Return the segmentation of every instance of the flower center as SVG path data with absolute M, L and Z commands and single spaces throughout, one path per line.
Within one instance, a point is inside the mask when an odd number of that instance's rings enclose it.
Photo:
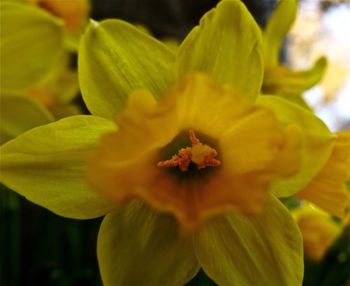
M 180 149 L 177 154 L 173 155 L 171 159 L 163 161 L 158 162 L 157 166 L 166 168 L 173 167 L 178 167 L 183 172 L 187 172 L 191 163 L 197 166 L 197 170 L 203 169 L 210 166 L 211 167 L 219 166 L 222 163 L 216 158 L 218 154 L 215 149 L 207 145 L 200 142 L 195 133 L 192 129 L 189 132 L 189 138 L 193 146 Z

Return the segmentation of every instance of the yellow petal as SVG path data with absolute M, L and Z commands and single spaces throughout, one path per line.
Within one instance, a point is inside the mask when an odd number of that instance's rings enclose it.
M 269 109 L 261 108 L 256 108 L 244 117 L 235 125 L 231 126 L 225 134 L 221 137 L 220 141 L 223 151 L 223 164 L 227 164 L 231 171 L 237 173 L 245 173 L 255 171 L 269 170 L 272 163 L 274 163 L 283 146 L 286 142 L 285 134 L 275 116 Z M 292 150 L 287 150 L 293 154 L 293 156 L 298 157 L 297 153 L 293 153 Z M 296 141 L 300 136 L 296 135 Z M 283 170 L 277 170 L 281 172 Z
M 289 101 L 273 96 L 260 96 L 257 103 L 273 110 L 279 121 L 285 125 L 293 124 L 297 125 L 301 128 L 303 135 L 302 149 L 300 150 L 301 154 L 301 165 L 297 173 L 289 177 L 279 179 L 273 182 L 271 187 L 275 195 L 284 197 L 292 195 L 304 188 L 321 169 L 328 159 L 331 153 L 332 147 L 333 136 L 325 124 L 310 111 Z
M 346 182 L 350 177 L 350 132 L 336 132 L 336 138 L 331 155 L 326 163 L 320 171 L 306 187 L 296 195 L 300 198 L 305 199 L 315 204 L 330 213 L 343 219 L 347 211 L 350 212 L 350 195 L 346 188 Z
M 35 127 L 43 125 L 53 121 L 53 116 L 44 108 L 40 104 L 34 100 L 26 96 L 14 95 L 9 96 L 1 95 L 0 98 L 0 120 L 1 124 L 0 131 L 0 143 L 2 144 L 7 141 L 14 138 L 24 132 Z
M 82 38 L 80 45 L 78 62 L 79 78 L 84 100 L 91 113 L 107 118 L 114 119 L 117 114 L 124 108 L 128 94 L 136 89 L 140 88 L 149 89 L 158 99 L 173 80 L 173 69 L 174 55 L 164 44 L 158 41 L 129 24 L 119 20 L 107 20 L 100 23 L 93 21 Z
M 277 96 L 292 102 L 293 103 L 303 107 L 311 111 L 313 111 L 312 107 L 307 103 L 302 94 L 285 95 L 279 94 L 274 94 L 274 96 Z
M 334 222 L 331 221 L 331 219 L 325 220 L 319 217 L 309 217 L 300 219 L 298 223 L 301 231 L 303 235 L 305 256 L 306 256 L 314 260 L 319 261 L 323 258 L 329 247 L 331 246 L 338 236 L 340 232 L 340 228 L 336 226 Z
M 101 118 L 90 116 L 75 116 L 33 129 L 23 134 L 1 146 L 1 171 L 0 176 L 1 182 L 11 189 L 24 196 L 29 200 L 50 210 L 57 214 L 67 217 L 83 219 L 101 216 L 113 209 L 114 205 L 89 187 L 85 181 L 85 171 L 87 158 L 95 147 L 97 140 L 102 134 L 115 128 L 113 123 Z
M 195 235 L 194 243 L 196 252 L 200 263 L 206 273 L 211 278 L 219 285 L 301 285 L 303 276 L 303 262 L 302 239 L 298 228 L 288 211 L 278 200 L 270 196 L 265 205 L 265 211 L 259 216 L 252 218 L 246 217 L 239 214 L 229 214 L 212 219 Z
M 263 32 L 263 42 L 264 54 L 265 66 L 274 66 L 278 65 L 280 52 L 283 41 L 295 19 L 297 11 L 297 0 L 281 0 L 269 19 Z
M 37 83 L 29 88 L 28 93 L 30 96 L 37 97 L 40 102 L 41 97 L 40 94 L 42 94 L 43 99 L 43 103 L 45 106 L 45 99 L 54 103 L 54 105 L 65 104 L 70 102 L 78 95 L 79 91 L 78 77 L 77 72 L 73 70 L 69 67 L 71 60 L 71 56 L 67 53 L 63 53 L 59 60 L 43 78 Z M 35 93 L 39 91 L 39 94 Z
M 203 74 L 194 74 L 189 76 L 183 81 L 169 90 L 169 96 L 174 98 L 174 105 L 172 113 L 176 114 L 182 129 L 196 128 L 196 131 L 209 135 L 214 138 L 218 138 L 228 131 L 229 127 L 254 110 L 252 103 L 243 96 L 239 94 L 229 86 L 221 86 L 211 80 Z
M 63 30 L 62 23 L 42 10 L 30 6 L 17 3 L 7 3 L 5 2 L 0 4 L 0 15 L 2 23 L 1 32 L 1 46 L 0 59 L 2 68 L 0 75 L 0 84 L 1 94 L 24 92 L 32 84 L 39 80 L 57 60 L 63 48 Z
M 282 66 L 277 66 L 269 67 L 265 69 L 263 86 L 263 93 L 270 94 L 277 94 L 289 96 L 294 96 L 298 95 L 317 84 L 322 78 L 326 70 L 327 62 L 325 58 L 321 56 L 314 64 L 311 68 L 307 70 L 297 71 L 291 70 Z
M 304 247 L 304 252 L 307 257 L 317 261 L 320 261 L 324 256 L 328 249 L 338 237 L 342 230 L 341 225 L 334 220 L 330 215 L 312 205 L 308 204 L 303 204 L 299 209 L 293 210 L 293 214 L 298 224 L 302 234 Z
M 191 279 L 199 270 L 199 265 L 195 256 L 193 247 L 191 237 L 187 238 L 180 237 L 177 229 L 176 222 L 169 216 L 159 214 L 152 210 L 141 202 L 134 202 L 106 216 L 102 224 L 99 232 L 97 249 L 99 265 L 102 278 L 104 285 L 183 285 Z
M 261 88 L 263 72 L 261 34 L 258 26 L 244 5 L 239 1 L 226 0 L 219 3 L 217 7 L 209 12 L 201 19 L 200 24 L 191 31 L 182 44 L 179 49 L 177 60 L 177 66 L 178 78 L 182 78 L 186 74 L 190 72 L 202 72 L 207 74 L 221 84 L 229 84 L 233 86 L 236 92 L 253 100 L 258 94 Z

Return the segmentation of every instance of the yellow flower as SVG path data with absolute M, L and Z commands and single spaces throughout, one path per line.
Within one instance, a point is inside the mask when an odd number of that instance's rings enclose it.
M 318 261 L 322 259 L 328 249 L 338 237 L 341 232 L 342 228 L 340 224 L 334 221 L 330 215 L 319 209 L 314 207 L 309 204 L 307 204 L 292 212 L 300 228 L 302 235 L 303 235 L 304 253 L 306 256 L 314 260 Z
M 92 22 L 81 40 L 78 60 L 79 78 L 84 100 L 92 116 L 73 116 L 29 131 L 1 146 L 1 182 L 30 200 L 60 215 L 73 218 L 85 219 L 105 215 L 99 233 L 97 251 L 102 280 L 107 285 L 147 285 L 184 284 L 196 274 L 200 267 L 217 283 L 223 285 L 269 284 L 274 285 L 301 285 L 303 269 L 301 237 L 297 226 L 289 212 L 275 196 L 290 196 L 303 189 L 322 168 L 330 156 L 333 138 L 327 127 L 311 112 L 284 99 L 273 96 L 259 96 L 263 75 L 261 32 L 243 4 L 236 0 L 225 0 L 203 17 L 199 26 L 194 28 L 181 45 L 176 55 L 162 43 L 123 21 L 109 20 L 100 23 Z M 91 184 L 100 191 L 95 191 L 86 181 L 86 173 Z M 180 235 L 177 221 L 187 235 Z
M 279 58 L 283 42 L 296 17 L 298 4 L 298 0 L 281 0 L 272 14 L 263 30 L 263 50 L 265 66 L 264 82 L 263 83 L 262 89 L 264 93 L 271 94 L 281 95 L 290 100 L 302 103 L 301 93 L 315 85 L 321 80 L 326 68 L 327 63 L 325 57 L 320 57 L 311 68 L 307 70 L 297 71 L 292 70 L 281 64 Z
M 66 54 L 61 57 L 59 62 L 54 66 L 51 69 L 48 73 L 43 76 L 41 80 L 28 88 L 26 95 L 38 101 L 53 114 L 56 119 L 81 113 L 79 106 L 73 103 L 73 99 L 79 94 L 79 88 L 77 71 L 69 68 L 71 59 L 69 55 Z
M 191 230 L 212 216 L 233 210 L 248 215 L 261 213 L 270 183 L 276 178 L 294 174 L 300 164 L 301 131 L 295 124 L 283 127 L 268 108 L 255 106 L 243 97 L 236 94 L 231 87 L 219 87 L 202 75 L 198 74 L 187 77 L 184 83 L 174 87 L 157 103 L 153 95 L 145 91 L 131 93 L 126 109 L 117 120 L 118 132 L 104 135 L 100 151 L 90 162 L 88 172 L 91 183 L 99 190 L 107 194 L 118 203 L 125 202 L 136 198 L 145 201 L 157 210 L 170 212 L 177 218 L 184 230 Z
M 4 1 L 0 3 L 0 12 L 1 20 L 4 24 L 1 30 L 1 48 L 0 55 L 3 68 L 0 75 L 0 89 L 1 95 L 25 93 L 29 87 L 38 81 L 56 64 L 62 53 L 64 33 L 63 26 L 61 21 L 40 9 L 27 5 L 10 1 Z M 26 32 L 20 33 L 17 31 L 24 31 L 26 28 Z
M 0 142 L 1 144 L 34 127 L 46 124 L 54 120 L 52 114 L 40 103 L 27 96 L 28 89 L 37 82 L 53 67 L 60 56 L 63 49 L 63 33 L 62 24 L 53 17 L 45 12 L 33 7 L 19 3 L 14 3 L 11 1 L 4 1 L 0 3 L 0 17 L 3 24 L 1 28 L 1 39 L 0 60 L 1 64 L 0 83 L 0 119 L 1 123 L 0 130 Z M 19 31 L 26 31 L 21 34 Z
M 0 54 L 2 69 L 0 75 L 0 103 L 1 107 L 0 118 L 2 123 L 0 129 L 0 143 L 3 143 L 32 128 L 51 122 L 56 118 L 79 113 L 79 109 L 70 102 L 78 93 L 78 86 L 77 73 L 68 68 L 70 56 L 64 49 L 64 27 L 61 20 L 42 10 L 25 3 L 17 3 L 10 1 L 3 1 L 0 5 L 0 14 L 1 20 L 4 24 L 1 30 L 1 49 Z M 24 33 L 17 32 L 26 30 Z
M 331 155 L 323 168 L 304 189 L 297 194 L 299 198 L 308 200 L 329 213 L 338 217 L 341 219 L 345 219 L 350 213 L 350 195 L 345 184 L 350 178 L 350 132 L 346 131 L 336 132 L 336 140 L 335 140 Z
M 263 48 L 265 64 L 265 70 L 262 91 L 265 93 L 271 93 L 292 101 L 302 106 L 307 106 L 301 96 L 302 92 L 312 87 L 320 81 L 326 69 L 326 59 L 323 57 L 317 60 L 313 67 L 305 71 L 293 71 L 281 65 L 279 60 L 280 52 L 283 41 L 295 19 L 297 11 L 297 0 L 287 1 L 280 1 L 263 31 Z M 342 219 L 350 209 L 350 203 L 349 194 L 346 189 L 345 182 L 350 178 L 350 139 L 349 132 L 340 132 L 335 134 L 335 141 L 332 153 L 324 167 L 302 191 L 297 196 L 314 203 L 328 212 Z
M 27 0 L 28 3 L 36 5 L 47 11 L 53 15 L 63 19 L 65 23 L 66 29 L 72 32 L 75 32 L 81 28 L 85 23 L 88 17 L 89 11 L 89 3 L 85 0 L 70 0 L 66 1 L 58 0 L 60 1 L 54 0 Z

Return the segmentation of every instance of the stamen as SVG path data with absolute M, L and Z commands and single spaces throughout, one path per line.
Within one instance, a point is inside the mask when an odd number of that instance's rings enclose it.
M 202 143 L 200 141 L 196 136 L 193 129 L 190 129 L 189 132 L 189 137 L 192 144 L 192 146 L 198 144 Z
M 174 167 L 179 166 L 180 170 L 183 171 L 183 172 L 188 170 L 189 165 L 191 161 L 191 148 L 189 147 L 185 148 L 183 148 L 179 150 L 178 155 L 173 155 L 171 159 L 170 160 L 162 161 L 157 164 L 157 166 L 162 167 Z
M 191 162 L 197 165 L 197 169 L 202 169 L 209 166 L 213 167 L 218 166 L 222 163 L 215 158 L 218 154 L 216 150 L 205 144 L 201 143 L 197 137 L 192 129 L 189 132 L 189 138 L 192 144 L 192 147 L 188 147 L 180 149 L 177 155 L 173 155 L 171 159 L 163 161 L 161 161 L 156 165 L 159 167 L 179 167 L 182 172 L 188 171 L 189 166 Z

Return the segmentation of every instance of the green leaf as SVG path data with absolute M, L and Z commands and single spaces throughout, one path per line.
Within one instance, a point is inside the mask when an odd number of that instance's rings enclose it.
M 119 20 L 107 20 L 100 23 L 92 22 L 87 31 L 82 38 L 79 51 L 78 67 L 80 83 L 84 100 L 87 106 L 92 114 L 112 119 L 122 110 L 125 105 L 128 94 L 135 89 L 149 89 L 158 99 L 173 80 L 173 68 L 174 56 L 172 52 L 162 43 L 129 24 Z
M 226 0 L 219 3 L 217 7 L 206 14 L 200 21 L 200 25 L 194 28 L 186 38 L 179 49 L 177 61 L 177 67 L 178 77 L 182 77 L 189 72 L 202 72 L 208 74 L 219 83 L 232 85 L 236 92 L 253 99 L 259 94 L 262 82 L 263 73 L 261 33 L 258 26 L 244 5 L 239 1 Z
M 27 5 L 16 3 L 5 3 L 0 3 L 1 32 L 0 59 L 2 67 L 0 78 L 0 94 L 24 92 L 30 86 L 39 80 L 51 67 L 57 60 L 63 48 L 63 23 L 56 18 L 38 8 Z
M 2 95 L 0 98 L 0 120 L 1 124 L 0 129 L 0 145 L 7 141 L 14 138 L 20 134 L 35 127 L 43 125 L 48 123 L 54 120 L 52 115 L 41 105 L 38 102 L 31 98 L 26 96 L 14 95 L 8 96 Z
M 256 103 L 258 104 L 270 108 L 275 114 L 280 122 L 285 125 L 294 124 L 299 126 L 303 132 L 303 143 L 301 153 L 302 162 L 298 172 L 292 176 L 280 179 L 272 183 L 271 189 L 274 194 L 279 197 L 286 197 L 294 194 L 299 191 L 301 191 L 322 168 L 327 161 L 332 151 L 332 142 L 334 137 L 325 124 L 311 111 L 303 107 L 281 98 L 274 96 L 260 96 Z
M 0 176 L 1 182 L 11 189 L 24 196 L 29 200 L 50 210 L 57 214 L 67 217 L 82 219 L 98 217 L 107 213 L 113 208 L 113 204 L 107 200 L 88 186 L 85 179 L 86 159 L 95 150 L 99 137 L 104 133 L 115 129 L 115 125 L 111 122 L 104 119 L 92 116 L 72 116 L 50 124 L 35 128 L 6 143 L 0 148 L 1 160 L 1 171 Z
M 177 228 L 176 221 L 170 216 L 155 212 L 142 202 L 133 202 L 128 205 L 110 214 L 105 217 L 101 226 L 98 238 L 98 245 L 97 249 L 99 265 L 102 278 L 104 285 L 182 285 L 194 277 L 199 270 L 199 265 L 195 256 L 191 237 L 184 238 L 180 236 Z
M 194 240 L 195 249 L 200 263 L 207 275 L 220 285 L 301 285 L 303 276 L 303 253 L 302 238 L 298 227 L 287 209 L 275 198 L 271 196 L 267 200 L 263 214 L 253 217 L 248 217 L 233 213 L 217 217 L 211 220 L 199 231 Z

